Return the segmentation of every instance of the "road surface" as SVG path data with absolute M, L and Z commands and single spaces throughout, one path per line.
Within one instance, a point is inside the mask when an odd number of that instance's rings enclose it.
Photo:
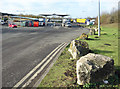
M 79 37 L 83 32 L 88 34 L 89 30 L 85 28 L 76 27 L 72 27 L 70 28 L 55 26 L 57 27 L 52 27 L 48 26 L 50 27 L 29 27 L 13 28 L 3 27 L 2 30 L 2 86 L 5 87 L 12 87 L 31 70 L 40 62 L 53 50 L 60 44 L 64 42 L 69 43 L 69 42 L 77 37 Z

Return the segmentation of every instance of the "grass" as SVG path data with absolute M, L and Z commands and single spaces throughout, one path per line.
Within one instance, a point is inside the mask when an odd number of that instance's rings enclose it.
M 89 48 L 93 51 L 95 52 L 93 53 L 102 54 L 108 56 L 114 59 L 115 63 L 115 65 L 118 65 L 118 33 L 117 24 L 111 24 L 107 25 L 103 25 L 101 28 L 101 36 L 99 38 L 95 38 L 98 37 L 96 33 L 96 35 L 92 35 L 90 36 L 89 34 L 89 40 L 87 40 L 85 41 L 89 44 Z M 80 38 L 76 39 L 79 40 L 79 39 Z
M 114 59 L 115 71 L 116 69 L 115 75 L 111 77 L 108 79 L 109 83 L 109 87 L 112 85 L 113 87 L 117 87 L 118 83 L 120 87 L 120 70 L 120 65 L 118 59 L 118 33 L 117 24 L 115 23 L 116 24 L 112 24 L 102 25 L 101 28 L 101 35 L 99 38 L 96 33 L 96 35 L 89 35 L 89 39 L 87 40 L 83 40 L 86 41 L 89 45 L 89 47 L 94 53 L 99 54 L 105 55 L 110 57 Z M 38 88 L 43 87 L 80 87 L 80 86 L 76 84 L 76 61 L 79 59 L 73 59 L 68 51 L 69 45 L 68 45 L 62 53 L 61 55 L 51 69 L 44 79 L 43 79 L 41 83 L 38 87 Z M 87 84 L 82 87 L 89 87 L 99 85 L 99 87 L 107 87 L 108 85 L 103 84 L 103 82 L 98 82 L 100 83 L 92 84 Z M 77 40 L 80 40 L 78 36 Z
M 70 82 L 67 81 L 73 79 L 71 77 L 67 77 L 65 74 L 66 70 L 70 67 L 70 64 L 69 63 L 73 60 L 69 58 L 71 57 L 70 53 L 66 50 L 68 50 L 69 46 L 67 46 L 64 51 L 63 51 L 61 55 L 56 62 L 47 75 L 42 81 L 39 87 L 67 87 L 67 86 Z

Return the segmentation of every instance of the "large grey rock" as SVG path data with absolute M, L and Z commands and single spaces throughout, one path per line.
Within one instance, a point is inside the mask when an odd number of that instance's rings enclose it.
M 114 60 L 109 57 L 98 54 L 97 54 L 90 53 L 82 57 L 78 60 L 76 64 L 77 78 L 77 82 L 79 85 L 83 85 L 87 83 L 94 83 L 100 81 L 104 81 L 102 80 L 106 79 L 114 73 Z
M 73 40 L 70 45 L 70 48 L 68 50 L 71 54 L 73 58 L 74 59 L 75 59 L 81 56 L 85 55 L 89 52 L 89 48 L 88 43 L 84 41 L 74 40 Z

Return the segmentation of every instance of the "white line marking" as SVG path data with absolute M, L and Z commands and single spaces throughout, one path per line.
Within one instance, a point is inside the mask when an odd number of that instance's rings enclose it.
M 43 63 L 48 59 L 46 58 L 50 57 L 50 55 L 56 51 L 60 46 L 64 44 L 63 42 L 62 44 L 61 44 L 56 48 L 46 57 L 35 67 L 25 76 L 14 86 L 15 87 L 13 88 L 18 87 L 31 75 L 37 68 L 39 68 L 42 64 Z
M 66 45 L 66 43 L 56 51 L 47 61 L 48 62 L 44 62 L 46 63 L 33 75 L 22 87 L 23 88 L 30 84 L 33 79 L 39 74 L 37 73 L 40 73 L 45 67 L 53 58 L 62 48 Z

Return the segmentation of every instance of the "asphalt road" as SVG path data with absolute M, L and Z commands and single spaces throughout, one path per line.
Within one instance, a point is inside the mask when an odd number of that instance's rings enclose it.
M 57 27 L 29 27 L 13 28 L 3 27 L 2 30 L 2 86 L 5 87 L 12 87 L 22 78 L 34 67 L 43 59 L 54 49 L 60 44 L 64 42 L 68 43 L 72 40 L 81 35 L 83 32 L 88 33 L 89 31 L 88 29 L 84 28 L 76 27 L 66 28 L 55 26 Z

